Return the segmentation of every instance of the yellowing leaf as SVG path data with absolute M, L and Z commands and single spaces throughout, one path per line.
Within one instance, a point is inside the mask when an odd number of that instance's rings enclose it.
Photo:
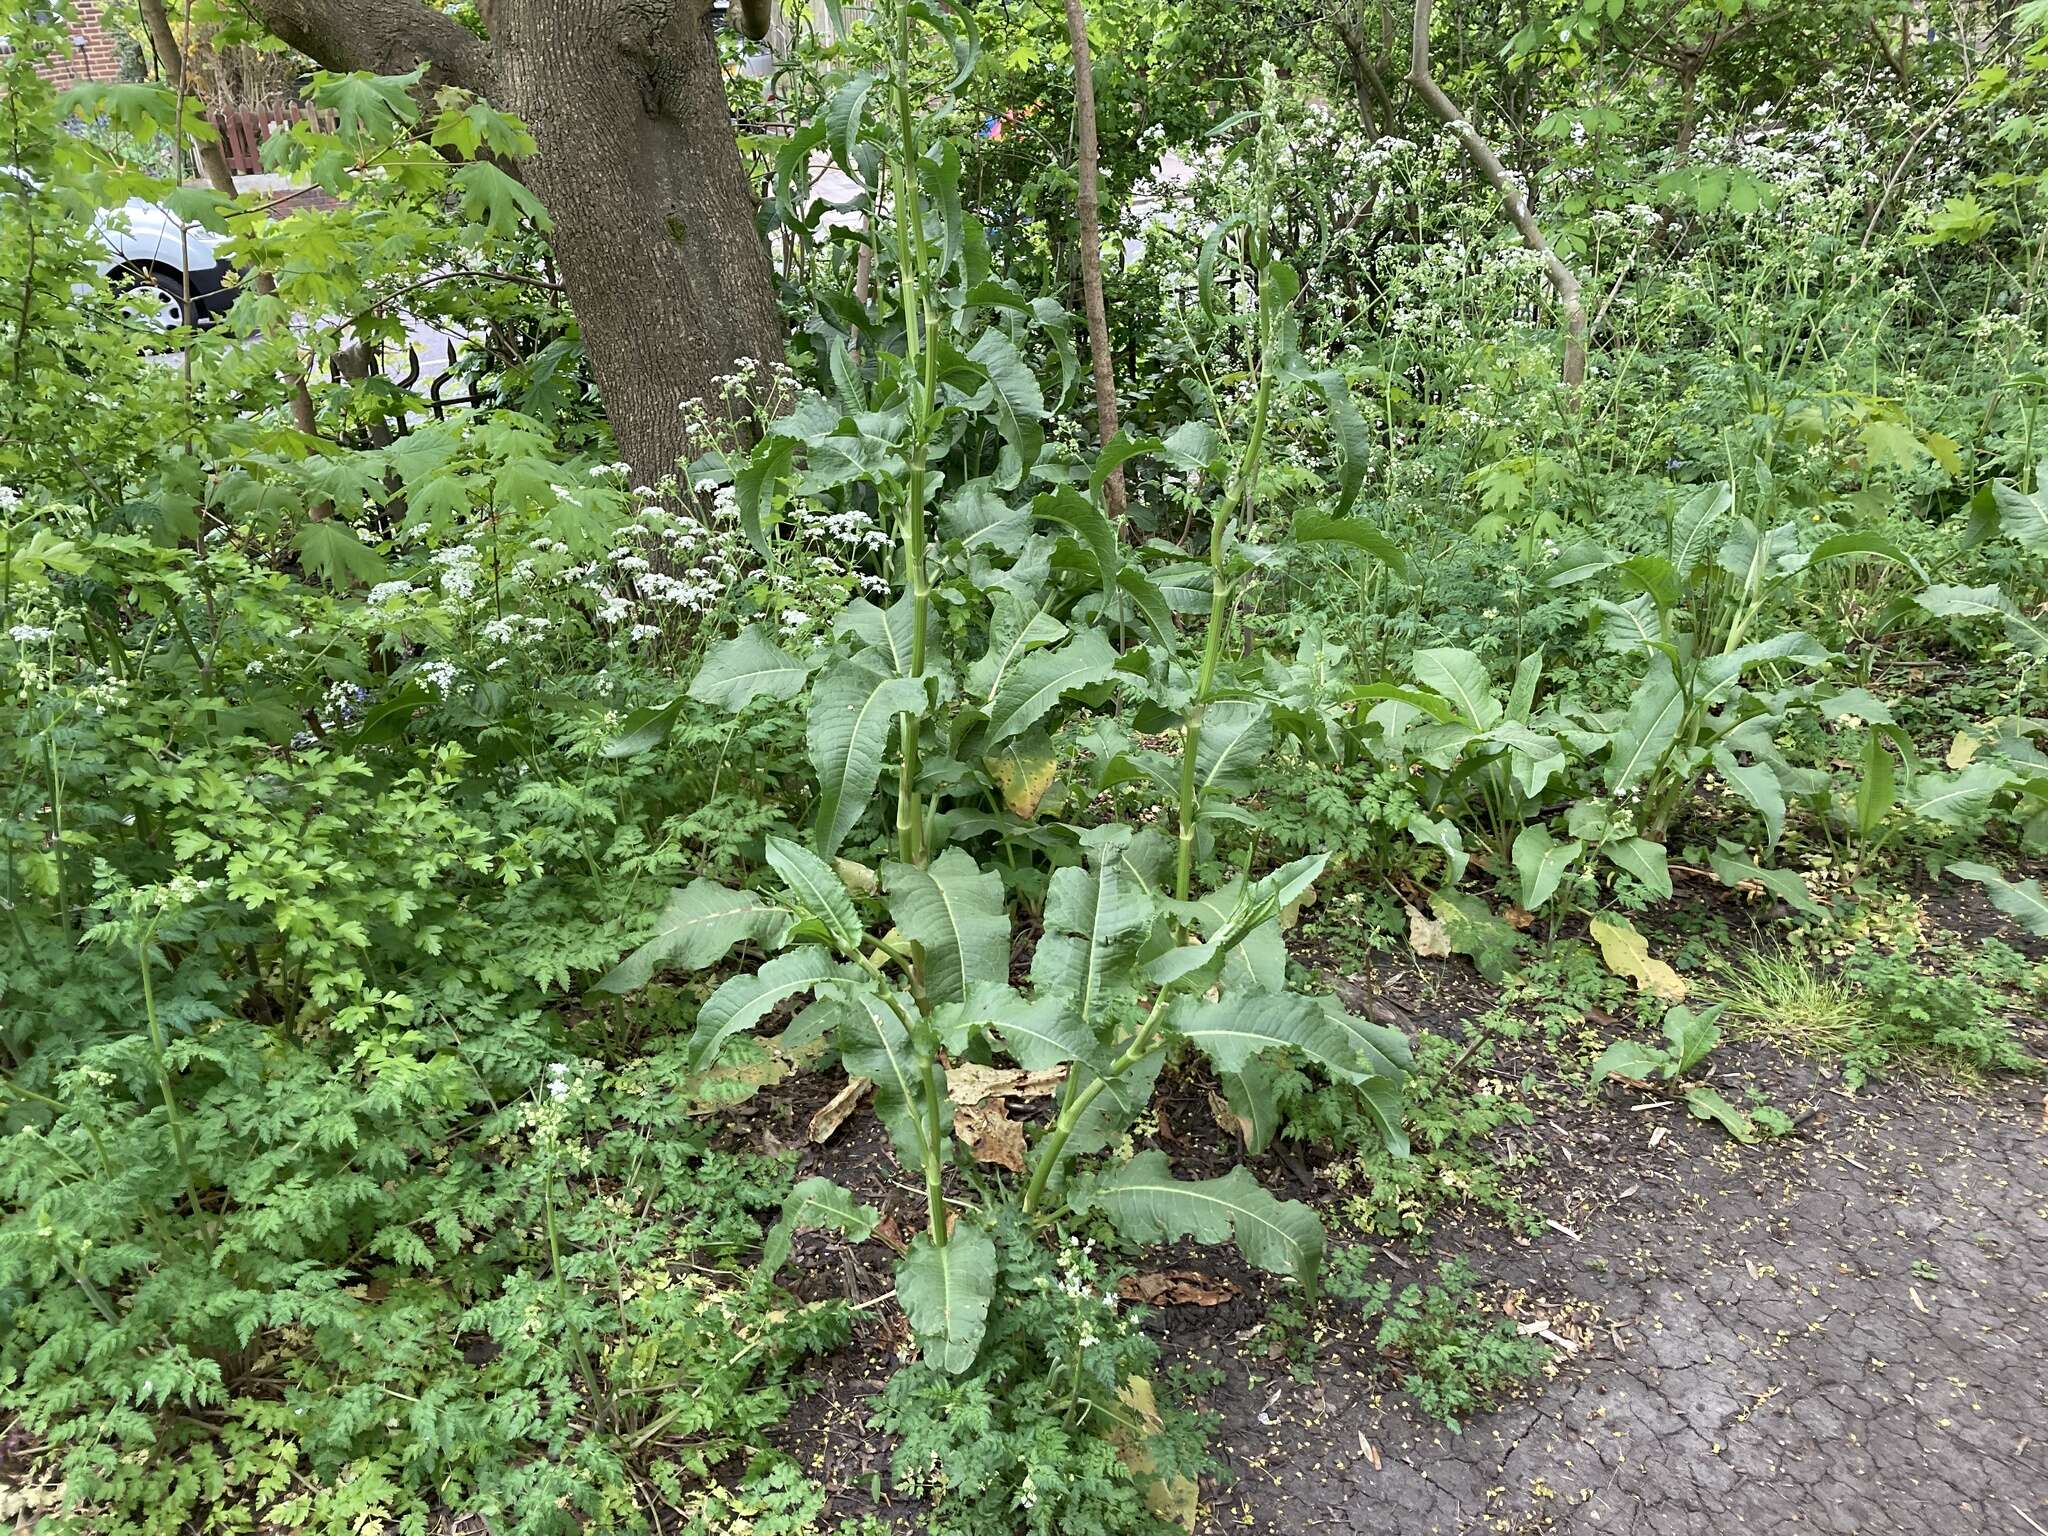
M 983 765 L 1001 792 L 1006 807 L 1011 813 L 1027 820 L 1033 818 L 1056 776 L 1057 763 L 1049 742 L 1043 737 L 1035 733 L 1005 744 L 999 752 L 983 758 Z
M 1650 956 L 1646 939 L 1625 922 L 1596 918 L 1590 925 L 1590 932 L 1600 949 L 1604 963 L 1615 974 L 1634 980 L 1639 989 L 1670 1003 L 1683 1002 L 1688 992 L 1686 984 L 1669 965 Z
M 1184 1476 L 1161 1479 L 1157 1474 L 1157 1464 L 1146 1443 L 1164 1428 L 1149 1380 L 1133 1375 L 1118 1392 L 1118 1400 L 1140 1426 L 1134 1434 L 1128 1419 L 1120 1419 L 1111 1437 L 1118 1442 L 1120 1455 L 1126 1466 L 1144 1482 L 1146 1504 L 1155 1516 L 1193 1532 L 1198 1514 L 1198 1487 L 1193 1480 Z

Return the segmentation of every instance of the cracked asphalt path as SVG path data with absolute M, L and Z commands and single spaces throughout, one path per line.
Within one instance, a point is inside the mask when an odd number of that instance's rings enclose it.
M 1658 1156 L 1637 1152 L 1601 1159 L 1552 1232 L 1532 1245 L 1494 1231 L 1467 1232 L 1438 1250 L 1467 1252 L 1484 1276 L 1525 1290 L 1524 1314 L 1578 1318 L 1589 1340 L 1545 1385 L 1452 1433 L 1421 1415 L 1384 1378 L 1325 1362 L 1313 1387 L 1249 1367 L 1228 1338 L 1204 1340 L 1188 1357 L 1223 1370 L 1221 1436 L 1235 1480 L 1215 1497 L 1210 1527 L 1427 1533 L 1623 1532 L 1633 1536 L 1988 1533 L 2048 1536 L 2048 1111 L 2039 1082 L 2003 1080 L 1971 1093 L 1891 1086 L 1873 1100 L 1832 1097 L 1807 1133 L 1790 1141 L 1739 1149 L 1706 1126 L 1671 1121 Z

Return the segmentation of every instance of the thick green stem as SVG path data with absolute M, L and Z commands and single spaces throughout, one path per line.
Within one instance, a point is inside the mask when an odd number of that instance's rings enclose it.
M 1147 1053 L 1170 996 L 1163 990 L 1125 1050 L 1098 1076 L 1066 1098 L 1053 1125 L 1045 1137 L 1023 1201 L 1023 1212 L 1028 1216 L 1036 1211 L 1065 1147 L 1082 1116 L 1107 1087 Z
M 908 412 L 906 495 L 902 515 L 905 579 L 912 605 L 912 677 L 924 673 L 929 593 L 924 505 L 931 410 L 935 396 L 935 351 L 919 330 L 930 331 L 923 293 L 927 253 L 919 198 L 917 133 L 910 87 L 910 16 L 899 4 L 894 65 L 900 158 L 897 169 L 896 212 L 900 304 L 904 322 L 906 372 L 914 382 Z M 921 798 L 916 788 L 921 756 L 921 716 L 909 712 L 900 717 L 897 835 L 900 858 L 922 867 L 928 855 Z
M 1262 372 L 1255 399 L 1252 426 L 1235 482 L 1211 527 L 1209 558 L 1212 597 L 1203 654 L 1193 701 L 1183 733 L 1183 747 L 1178 789 L 1178 841 L 1175 888 L 1178 901 L 1189 900 L 1198 805 L 1195 767 L 1200 741 L 1202 716 L 1213 688 L 1230 598 L 1230 586 L 1225 573 L 1225 540 L 1230 523 L 1249 509 L 1263 449 L 1273 387 L 1272 371 L 1266 367 Z
M 942 1185 L 944 1166 L 942 1151 L 946 1144 L 946 1128 L 943 1122 L 944 1079 L 937 1060 L 937 1042 L 927 1021 L 908 1013 L 898 1001 L 893 984 L 877 962 L 859 949 L 841 952 L 863 968 L 877 984 L 878 993 L 902 1025 L 923 1070 L 924 1114 L 918 1137 L 926 1189 L 930 1232 L 934 1246 L 945 1247 L 949 1236 Z M 922 981 L 913 971 L 913 995 L 923 995 Z M 906 963 L 899 951 L 891 957 Z

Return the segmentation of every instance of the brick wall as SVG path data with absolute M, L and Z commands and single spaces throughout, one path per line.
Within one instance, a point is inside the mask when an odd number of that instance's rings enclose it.
M 104 19 L 103 12 L 113 8 L 99 0 L 70 0 L 71 46 L 67 56 L 38 71 L 61 89 L 83 81 L 114 81 L 120 79 L 120 34 Z

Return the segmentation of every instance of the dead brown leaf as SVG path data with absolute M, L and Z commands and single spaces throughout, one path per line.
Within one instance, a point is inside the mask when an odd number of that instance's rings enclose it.
M 1118 1284 L 1118 1295 L 1124 1300 L 1151 1305 L 1191 1305 L 1205 1307 L 1215 1306 L 1239 1294 L 1239 1288 L 1228 1279 L 1208 1276 L 1191 1269 L 1126 1275 Z
M 1036 1072 L 988 1067 L 972 1063 L 957 1063 L 946 1068 L 948 1094 L 956 1108 L 972 1107 L 992 1098 L 1024 1098 L 1049 1096 L 1058 1090 L 1066 1075 L 1066 1068 L 1062 1066 Z
M 1255 1129 L 1252 1122 L 1238 1115 L 1223 1096 L 1211 1088 L 1206 1095 L 1215 1123 L 1225 1133 L 1249 1148 Z
M 1512 902 L 1502 908 L 1501 916 L 1510 926 L 1518 931 L 1526 931 L 1536 922 L 1536 914 Z
M 1001 1166 L 1021 1175 L 1027 1171 L 1025 1142 L 1022 1127 L 1009 1118 L 1003 1100 L 998 1097 L 955 1109 L 954 1132 L 980 1162 Z
M 1442 921 L 1427 915 L 1412 905 L 1406 907 L 1409 920 L 1409 942 L 1413 953 L 1424 957 L 1447 958 L 1453 953 L 1447 931 Z
M 808 1139 L 812 1144 L 823 1144 L 831 1139 L 851 1115 L 862 1099 L 873 1086 L 872 1079 L 857 1076 L 849 1079 L 848 1083 L 814 1114 L 809 1124 Z

